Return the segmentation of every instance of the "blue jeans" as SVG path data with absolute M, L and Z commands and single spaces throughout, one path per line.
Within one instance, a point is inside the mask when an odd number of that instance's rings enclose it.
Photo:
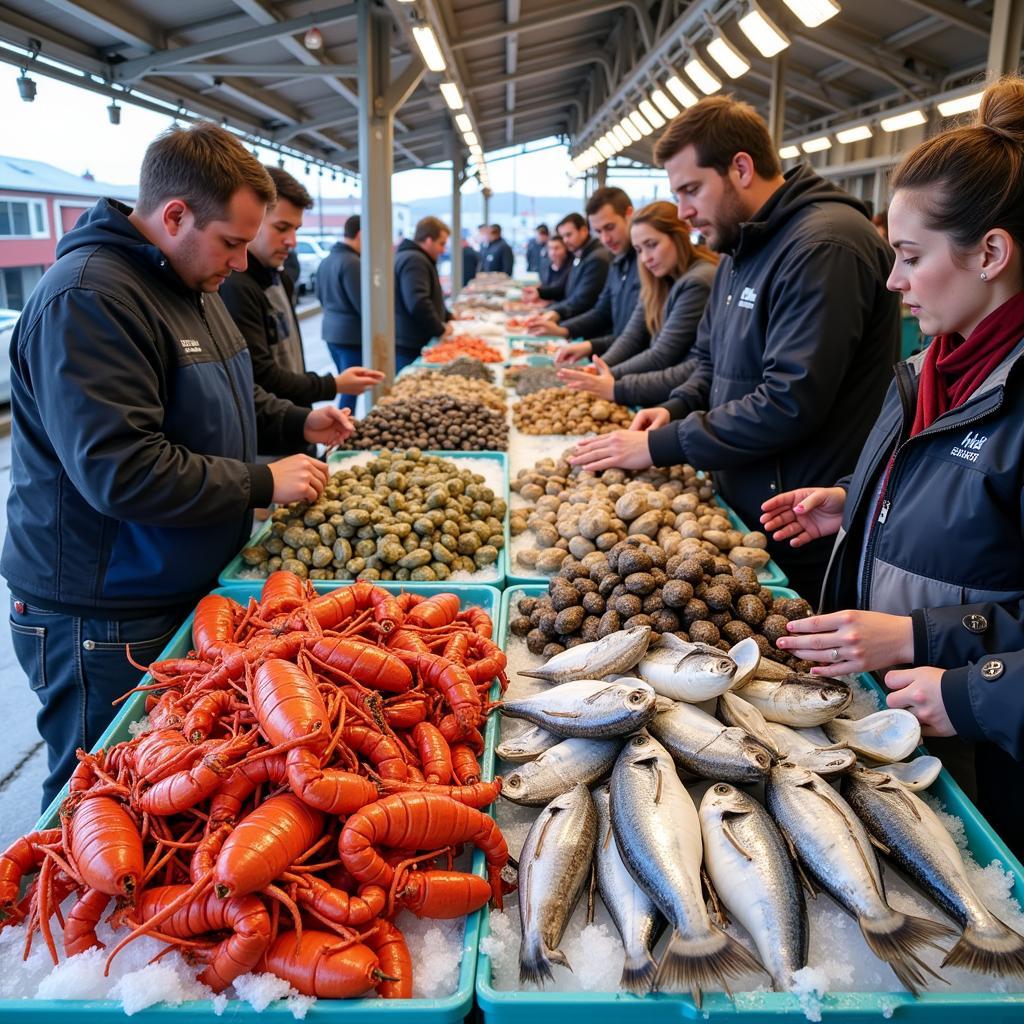
M 138 683 L 142 674 L 126 660 L 125 644 L 130 642 L 132 657 L 142 665 L 156 660 L 186 616 L 180 609 L 140 619 L 112 620 L 84 618 L 46 610 L 12 598 L 10 604 L 10 626 L 15 654 L 42 706 L 37 716 L 38 731 L 47 744 L 49 774 L 43 786 L 42 810 L 48 806 L 77 766 L 76 748 L 91 750 L 118 710 L 111 703 Z
M 361 365 L 362 357 L 361 347 L 328 342 L 326 343 L 339 374 L 353 367 Z M 338 407 L 347 407 L 355 412 L 356 395 L 339 394 L 337 401 Z

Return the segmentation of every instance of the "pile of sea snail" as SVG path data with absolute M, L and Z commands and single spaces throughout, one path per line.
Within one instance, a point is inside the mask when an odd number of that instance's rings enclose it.
M 448 394 L 425 398 L 407 399 L 377 406 L 363 419 L 357 422 L 355 431 L 346 444 L 349 448 L 358 449 L 417 447 L 423 449 L 466 451 L 502 451 L 508 448 L 508 426 L 504 412 Z

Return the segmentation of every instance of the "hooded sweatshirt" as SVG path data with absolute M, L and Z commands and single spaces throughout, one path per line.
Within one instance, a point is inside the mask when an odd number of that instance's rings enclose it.
M 878 237 L 861 202 L 803 166 L 787 172 L 784 183 L 742 229 L 734 252 L 721 258 L 694 348 L 695 369 L 664 404 L 675 421 L 649 434 L 649 447 L 656 466 L 688 463 L 713 471 L 719 493 L 751 527 L 759 521 L 761 503 L 774 495 L 801 486 L 830 485 L 851 471 L 879 412 L 899 354 L 899 301 L 885 286 L 893 260 L 892 250 Z M 832 544 L 827 539 L 796 550 L 786 545 L 768 545 L 783 564 L 813 564 L 823 570 Z
M 299 450 L 307 411 L 273 397 L 254 385 L 247 346 L 218 296 L 194 291 L 182 282 L 163 253 L 130 223 L 128 207 L 101 199 L 59 243 L 56 262 L 37 285 L 15 329 L 11 344 L 13 439 L 8 525 L 0 567 L 13 593 L 51 610 L 110 619 L 141 617 L 195 602 L 248 537 L 252 508 L 268 504 L 274 488 L 270 468 L 255 463 L 257 447 L 270 453 Z

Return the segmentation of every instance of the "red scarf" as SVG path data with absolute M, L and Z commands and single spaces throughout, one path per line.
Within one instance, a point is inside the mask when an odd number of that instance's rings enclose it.
M 1010 353 L 1024 335 L 1024 291 L 1015 295 L 983 319 L 965 341 L 957 334 L 936 336 L 926 352 L 920 375 L 916 409 L 911 436 L 915 436 L 932 425 L 939 416 L 964 404 L 982 383 Z

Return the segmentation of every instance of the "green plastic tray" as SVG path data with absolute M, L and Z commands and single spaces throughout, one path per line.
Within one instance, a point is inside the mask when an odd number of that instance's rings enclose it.
M 467 586 L 484 585 L 502 590 L 509 570 L 509 548 L 510 542 L 509 517 L 506 512 L 503 527 L 505 544 L 496 563 L 498 573 L 497 577 L 478 581 L 470 580 L 452 582 L 448 581 L 431 581 L 417 582 L 414 587 L 432 590 L 452 590 Z M 432 450 L 423 453 L 455 461 L 462 459 L 483 459 L 500 462 L 503 472 L 504 496 L 507 504 L 509 499 L 509 474 L 507 453 L 486 451 L 475 452 Z M 220 573 L 218 581 L 222 586 L 239 582 L 261 584 L 262 580 L 243 575 L 248 569 L 239 552 Z M 246 546 L 258 543 L 269 535 L 271 527 L 268 520 L 250 539 Z M 341 452 L 331 457 L 330 462 L 331 467 L 347 458 L 362 455 L 361 451 L 354 450 Z M 313 581 L 325 582 L 334 586 L 343 585 L 344 581 Z
M 472 1010 L 474 977 L 480 930 L 480 912 L 467 916 L 457 990 L 450 996 L 434 999 L 386 1000 L 378 999 L 318 1000 L 305 1018 L 310 1021 L 343 1018 L 352 1024 L 370 1024 L 375 1021 L 404 1022 L 411 1024 L 460 1024 Z M 59 1000 L 0 999 L 0 1021 L 26 1020 L 34 1024 L 66 1024 L 72 1014 L 79 1020 L 117 1022 L 128 1020 L 118 1002 L 107 1000 Z M 230 1001 L 222 1017 L 215 1017 L 209 999 L 174 1006 L 158 1005 L 139 1012 L 131 1019 L 169 1024 L 210 1024 L 215 1021 L 252 1020 L 295 1021 L 284 1003 L 273 1004 L 259 1014 L 245 1001 Z M 128 699 L 93 749 L 100 749 L 131 738 L 128 725 L 144 716 L 146 693 L 137 693 Z M 499 636 L 500 592 L 491 586 L 465 586 L 451 591 L 459 594 L 461 607 L 482 607 L 495 621 L 495 636 Z M 184 656 L 191 648 L 193 614 L 189 616 L 163 651 L 159 659 Z M 228 595 L 243 604 L 260 593 L 262 580 L 222 587 L 213 592 Z M 490 753 L 481 760 L 485 778 L 493 778 L 493 750 L 497 715 L 490 716 L 485 733 Z M 58 809 L 67 794 L 67 785 L 37 822 L 36 830 L 54 826 Z M 432 595 L 438 592 L 436 587 L 382 583 L 384 589 Z M 328 592 L 346 584 L 329 581 L 313 581 L 318 592 Z M 477 850 L 473 859 L 473 871 L 484 877 L 484 858 Z M 148 674 L 141 682 L 152 682 Z
M 490 1024 L 563 1024 L 570 1019 L 584 1019 L 590 1024 L 660 1024 L 682 1020 L 737 1020 L 749 1024 L 777 1024 L 781 1021 L 803 1022 L 807 1019 L 795 995 L 771 992 L 742 994 L 735 1004 L 723 993 L 705 993 L 702 1010 L 697 1010 L 690 996 L 658 993 L 641 998 L 623 993 L 592 993 L 516 992 L 495 989 L 491 983 L 491 959 L 483 951 L 478 954 L 476 996 L 483 1018 Z M 964 1024 L 1024 1021 L 1024 995 L 936 992 L 914 997 L 905 992 L 828 994 L 821 1000 L 823 1020 L 877 1024 L 889 1015 L 893 1019 Z M 928 792 L 944 802 L 946 811 L 963 819 L 970 851 L 981 865 L 998 859 L 1013 875 L 1018 902 L 1024 892 L 1024 868 L 988 825 L 945 768 Z M 511 586 L 503 593 L 498 627 L 501 646 L 508 647 L 508 625 L 515 602 L 522 596 L 540 596 L 547 588 L 535 586 Z M 489 935 L 489 911 L 484 910 L 480 938 Z M 780 587 L 769 587 L 779 597 L 797 596 L 793 591 Z M 862 675 L 863 683 L 881 693 L 881 689 L 870 675 Z

